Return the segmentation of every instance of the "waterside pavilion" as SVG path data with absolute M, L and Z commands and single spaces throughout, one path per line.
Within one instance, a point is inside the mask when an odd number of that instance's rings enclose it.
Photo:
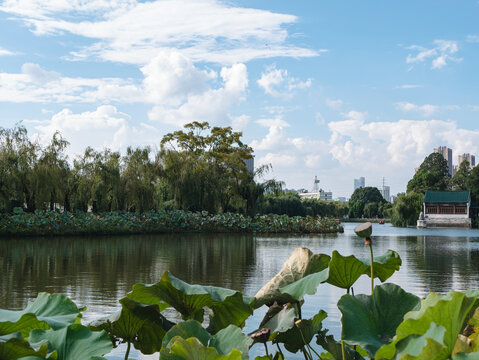
M 471 201 L 470 191 L 431 191 L 427 190 L 425 194 L 423 204 L 423 210 L 417 222 L 417 228 L 434 227 L 471 227 L 470 209 Z

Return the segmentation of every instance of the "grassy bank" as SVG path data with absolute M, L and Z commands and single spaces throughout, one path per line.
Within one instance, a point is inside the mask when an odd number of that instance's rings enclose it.
M 285 215 L 263 215 L 252 218 L 233 213 L 227 213 L 214 215 L 206 212 L 169 211 L 148 212 L 139 214 L 125 212 L 93 213 L 77 212 L 73 213 L 54 211 L 36 211 L 32 213 L 26 213 L 18 209 L 17 213 L 0 215 L 0 237 L 19 236 L 89 235 L 159 233 L 202 232 L 211 233 L 336 233 L 344 230 L 337 220 L 317 217 L 289 217 Z

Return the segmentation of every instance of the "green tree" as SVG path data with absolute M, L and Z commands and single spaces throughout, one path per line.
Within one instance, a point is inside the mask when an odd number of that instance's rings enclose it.
M 468 161 L 466 160 L 461 163 L 458 170 L 451 180 L 451 184 L 453 189 L 456 190 L 467 190 L 467 186 L 466 184 L 471 172 L 470 165 Z
M 373 218 L 378 216 L 378 204 L 381 204 L 377 202 L 369 202 L 365 204 L 364 209 L 364 213 L 365 217 L 369 218 Z
M 391 223 L 395 226 L 404 227 L 412 225 L 416 225 L 416 223 L 419 217 L 419 213 L 422 212 L 424 195 L 420 193 L 411 192 L 406 194 L 402 193 L 398 195 L 393 207 L 391 217 Z
M 466 189 L 471 191 L 471 200 L 472 204 L 477 205 L 475 206 L 479 205 L 479 167 L 477 166 L 470 171 L 469 175 L 466 180 L 465 185 Z
M 426 190 L 448 190 L 450 185 L 450 176 L 448 172 L 448 167 L 447 162 L 441 154 L 437 153 L 433 153 L 427 156 L 413 177 L 408 183 L 407 188 L 407 193 L 413 192 L 424 194 Z
M 363 188 L 357 188 L 353 193 L 349 201 L 349 218 L 359 218 L 365 215 L 364 212 L 365 205 L 368 203 L 377 203 L 376 211 L 376 215 L 379 205 L 386 202 L 377 188 L 373 187 L 365 187 Z

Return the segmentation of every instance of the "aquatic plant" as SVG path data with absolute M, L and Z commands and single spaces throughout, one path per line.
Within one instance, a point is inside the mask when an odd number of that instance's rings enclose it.
M 301 352 L 306 360 L 316 359 L 359 360 L 368 357 L 372 359 L 442 359 L 463 360 L 479 358 L 479 291 L 453 292 L 446 295 L 431 293 L 423 300 L 390 282 L 375 286 L 371 295 L 355 294 L 350 290 L 361 276 L 366 275 L 384 282 L 400 268 L 401 260 L 398 254 L 392 250 L 371 259 L 361 259 L 352 255 L 344 256 L 335 251 L 332 255 L 316 254 L 305 248 L 296 248 L 285 262 L 281 270 L 251 298 L 238 291 L 219 287 L 188 284 L 166 271 L 156 284 L 136 284 L 120 302 L 121 310 L 86 325 L 81 324 L 81 309 L 63 295 L 42 293 L 22 311 L 0 310 L 0 359 L 99 359 L 121 343 L 126 344 L 125 360 L 133 347 L 144 354 L 158 353 L 161 359 L 191 359 L 234 360 L 247 359 L 250 347 L 264 346 L 266 355 L 256 357 L 256 360 L 284 360 L 288 353 Z M 346 293 L 338 301 L 338 309 L 341 314 L 341 340 L 337 341 L 322 324 L 328 315 L 322 308 L 311 318 L 303 318 L 301 309 L 306 295 L 312 295 L 325 283 L 344 289 Z M 249 335 L 243 332 L 244 323 L 256 310 L 266 305 L 268 309 L 263 319 Z M 178 317 L 171 317 L 171 311 L 178 313 Z M 322 350 L 312 344 L 314 340 Z M 375 272 L 369 271 L 372 264 Z

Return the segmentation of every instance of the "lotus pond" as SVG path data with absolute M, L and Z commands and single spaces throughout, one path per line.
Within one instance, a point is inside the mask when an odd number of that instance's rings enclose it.
M 146 235 L 106 237 L 5 239 L 0 241 L 0 309 L 21 310 L 42 291 L 65 294 L 79 306 L 88 305 L 81 321 L 85 324 L 112 313 L 120 308 L 119 300 L 132 290 L 132 285 L 138 283 L 157 283 L 165 270 L 188 283 L 226 287 L 240 291 L 246 295 L 253 295 L 281 270 L 283 263 L 294 249 L 300 246 L 309 248 L 314 253 L 333 255 L 334 250 L 345 256 L 352 254 L 359 258 L 367 258 L 369 254 L 362 241 L 353 234 L 355 224 L 345 224 L 345 233 L 336 235 L 262 236 L 224 234 L 220 235 L 189 234 L 175 235 Z M 388 249 L 394 249 L 402 260 L 401 268 L 387 280 L 401 286 L 404 290 L 423 298 L 431 291 L 446 293 L 452 289 L 460 290 L 479 289 L 479 230 L 442 229 L 434 230 L 399 229 L 386 225 L 374 225 L 373 235 L 375 256 L 386 254 Z M 340 314 L 337 303 L 347 290 L 326 283 L 320 285 L 315 295 L 306 295 L 301 315 L 305 319 L 313 318 L 322 308 L 328 315 L 321 323 L 336 339 L 340 338 Z M 257 329 L 267 309 L 263 307 L 255 311 L 247 321 L 243 332 L 248 333 Z M 364 275 L 353 286 L 355 294 L 370 294 L 370 279 Z M 112 351 L 106 358 L 123 359 L 125 346 Z M 250 357 L 264 354 L 264 346 L 257 344 L 250 349 Z M 303 359 L 303 355 L 299 352 L 293 355 L 287 354 L 286 359 Z M 132 350 L 131 357 L 149 358 Z M 319 349 L 314 339 L 311 343 L 315 349 Z M 428 331 L 437 332 L 438 328 L 431 327 Z M 381 283 L 376 278 L 376 286 Z

